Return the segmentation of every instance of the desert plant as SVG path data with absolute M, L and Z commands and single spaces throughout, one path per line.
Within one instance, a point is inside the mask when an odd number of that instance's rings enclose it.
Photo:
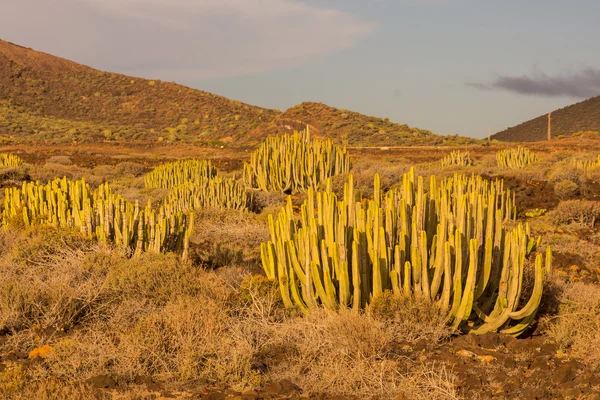
M 583 171 L 586 172 L 590 170 L 598 168 L 600 165 L 600 155 L 598 155 L 597 159 L 593 160 L 585 160 L 577 159 L 573 161 L 573 165 L 578 169 Z
M 198 183 L 205 179 L 211 178 L 217 175 L 217 171 L 211 160 L 200 160 L 191 159 L 187 160 L 180 160 L 160 165 L 144 176 L 145 188 L 164 188 L 169 189 L 189 183 Z
M 561 201 L 552 213 L 554 222 L 556 225 L 567 224 L 573 222 L 577 222 L 581 224 L 587 225 L 593 228 L 596 222 L 600 217 L 600 205 L 597 201 L 581 200 L 569 200 L 565 201 Z
M 443 169 L 450 166 L 468 166 L 472 165 L 472 160 L 470 156 L 469 152 L 456 150 L 458 151 L 453 151 L 448 155 L 441 160 L 441 165 Z
M 21 188 L 5 188 L 4 207 L 2 218 L 5 226 L 16 220 L 28 227 L 32 225 L 51 225 L 56 227 L 77 229 L 85 236 L 103 243 L 112 243 L 135 254 L 145 251 L 157 252 L 182 251 L 187 254 L 193 222 L 193 214 L 186 215 L 179 211 L 174 211 L 169 207 L 164 207 L 154 210 L 149 202 L 145 207 L 140 207 L 139 203 L 132 204 L 120 196 L 112 193 L 108 184 L 102 184 L 93 192 L 84 179 L 75 181 L 58 178 L 44 185 L 38 182 L 24 182 Z
M 0 167 L 18 168 L 19 167 L 23 164 L 23 160 L 18 156 L 10 153 L 0 153 Z
M 212 178 L 203 178 L 196 182 L 191 182 L 172 188 L 163 205 L 178 211 L 186 212 L 206 207 L 227 209 L 247 210 L 252 207 L 252 196 L 246 192 L 243 186 L 235 180 L 229 178 L 216 177 Z
M 427 193 L 422 177 L 417 178 L 412 168 L 403 178 L 402 189 L 382 194 L 377 174 L 373 199 L 363 202 L 359 193 L 355 193 L 352 174 L 345 185 L 343 198 L 339 200 L 329 185 L 323 193 L 309 189 L 298 220 L 294 215 L 290 197 L 276 218 L 269 217 L 271 240 L 261 245 L 263 266 L 268 278 L 279 281 L 283 301 L 288 308 L 297 307 L 306 314 L 320 306 L 334 310 L 350 306 L 357 311 L 386 290 L 436 303 L 454 328 L 462 327 L 476 334 L 501 329 L 503 333 L 519 335 L 532 323 L 541 299 L 544 273 L 541 254 L 535 259 L 535 285 L 528 303 L 518 311 L 526 258 L 541 241 L 531 238 L 528 225 L 521 225 L 509 232 L 503 223 L 515 217 L 516 212 L 510 190 L 505 191 L 501 180 L 490 182 L 476 176 L 455 175 L 439 182 L 432 175 Z M 473 325 L 470 329 L 465 322 L 473 318 Z M 509 326 L 511 321 L 519 321 L 515 326 Z
M 316 187 L 330 177 L 348 172 L 350 168 L 350 160 L 347 148 L 336 145 L 329 139 L 325 140 L 312 139 L 308 130 L 301 133 L 296 132 L 292 135 L 283 135 L 268 137 L 251 156 L 250 162 L 244 164 L 244 183 L 249 188 L 267 191 L 306 191 L 309 187 Z
M 519 146 L 518 148 L 505 149 L 496 153 L 497 166 L 504 168 L 517 169 L 521 169 L 531 164 L 537 163 L 539 159 L 537 155 L 528 149 Z
M 576 196 L 580 193 L 580 188 L 578 184 L 570 180 L 564 180 L 559 182 L 554 185 L 554 190 L 556 194 L 559 198 L 563 200 L 571 198 Z

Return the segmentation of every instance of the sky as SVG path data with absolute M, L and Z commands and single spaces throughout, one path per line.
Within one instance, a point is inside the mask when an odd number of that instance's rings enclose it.
M 52 0 L 0 0 L 0 38 L 104 70 L 180 83 L 255 105 L 283 110 L 304 101 L 314 101 L 391 120 L 439 133 L 485 137 L 489 128 L 495 132 L 556 109 L 600 94 L 600 1 L 596 0 Z

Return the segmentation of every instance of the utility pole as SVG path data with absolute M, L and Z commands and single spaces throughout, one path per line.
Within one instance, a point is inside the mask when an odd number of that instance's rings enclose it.
M 551 119 L 552 121 L 551 115 L 551 111 L 548 115 L 548 127 L 547 140 L 550 141 L 551 141 Z
M 492 129 L 488 128 L 488 142 L 492 141 L 491 140 L 491 130 Z

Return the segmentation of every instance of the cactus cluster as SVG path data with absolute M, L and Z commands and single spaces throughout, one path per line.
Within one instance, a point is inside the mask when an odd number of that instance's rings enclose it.
M 472 165 L 472 160 L 470 156 L 469 152 L 456 150 L 458 151 L 453 151 L 448 155 L 441 160 L 441 166 L 444 168 L 452 166 L 468 166 Z
M 144 178 L 146 188 L 160 188 L 171 189 L 164 202 L 164 206 L 174 211 L 187 212 L 206 207 L 217 208 L 225 208 L 241 210 L 248 210 L 252 204 L 252 197 L 239 182 L 232 178 L 221 177 L 217 176 L 217 171 L 213 164 L 210 160 L 200 160 L 188 159 L 168 163 L 160 165 L 150 172 Z
M 253 203 L 251 194 L 248 194 L 242 184 L 235 180 L 229 178 L 217 177 L 208 179 L 204 179 L 199 182 L 195 183 L 190 182 L 176 187 L 172 189 L 164 202 L 165 206 L 173 207 L 179 211 L 186 212 L 206 207 L 215 208 L 226 209 L 247 210 L 251 208 Z
M 350 168 L 350 158 L 347 149 L 334 144 L 330 139 L 322 140 L 311 138 L 308 130 L 301 133 L 296 132 L 292 135 L 280 135 L 267 138 L 251 156 L 250 162 L 244 164 L 244 170 L 243 179 L 246 187 L 266 191 L 294 192 L 307 190 L 312 187 L 316 187 L 330 177 L 348 172 Z
M 497 165 L 502 168 L 519 169 L 525 168 L 527 166 L 538 162 L 539 160 L 538 156 L 533 152 L 528 149 L 519 146 L 517 149 L 513 148 L 500 151 L 496 153 Z
M 0 167 L 18 168 L 19 167 L 23 164 L 23 160 L 18 156 L 10 153 L 0 153 Z
M 573 161 L 573 165 L 578 169 L 583 171 L 586 172 L 590 170 L 598 168 L 600 165 L 600 156 L 599 154 L 596 160 L 580 160 L 578 159 Z
M 118 195 L 112 193 L 108 184 L 103 184 L 93 191 L 84 179 L 72 181 L 62 177 L 45 184 L 34 182 L 25 182 L 19 187 L 5 189 L 3 216 L 3 225 L 7 225 L 16 218 L 21 219 L 26 227 L 33 225 L 51 225 L 61 228 L 77 229 L 85 236 L 103 243 L 111 243 L 135 255 L 145 252 L 157 252 L 181 251 L 186 257 L 193 226 L 193 214 L 186 215 L 180 212 L 164 207 L 154 210 L 149 202 L 144 208 L 137 203 L 133 204 Z
M 199 183 L 204 181 L 217 175 L 217 169 L 210 160 L 205 160 L 187 159 L 167 163 L 160 165 L 144 176 L 145 188 L 160 188 L 169 189 L 190 183 Z
M 544 272 L 542 255 L 535 258 L 535 282 L 529 301 L 519 309 L 527 256 L 535 250 L 541 240 L 530 237 L 529 227 L 520 224 L 513 230 L 505 229 L 505 222 L 517 217 L 513 196 L 500 180 L 491 182 L 475 176 L 458 175 L 439 181 L 432 175 L 428 187 L 413 169 L 403 177 L 402 189 L 382 194 L 379 179 L 376 174 L 373 199 L 364 201 L 354 188 L 352 174 L 344 187 L 343 199 L 338 199 L 332 190 L 330 180 L 324 192 L 309 191 L 298 219 L 294 216 L 290 197 L 276 218 L 269 217 L 271 240 L 261 245 L 262 262 L 267 278 L 278 281 L 285 306 L 308 313 L 317 306 L 334 310 L 349 306 L 357 311 L 368 306 L 372 299 L 388 290 L 400 295 L 435 302 L 453 326 L 478 334 L 497 330 L 514 335 L 522 333 L 533 321 L 542 295 Z M 548 247 L 547 263 L 551 263 L 551 254 Z

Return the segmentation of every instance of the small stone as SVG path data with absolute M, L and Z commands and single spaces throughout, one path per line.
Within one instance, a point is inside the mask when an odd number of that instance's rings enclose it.
M 464 350 L 464 349 L 456 352 L 457 355 L 462 357 L 469 358 L 473 358 L 477 357 L 476 354 L 468 350 Z

